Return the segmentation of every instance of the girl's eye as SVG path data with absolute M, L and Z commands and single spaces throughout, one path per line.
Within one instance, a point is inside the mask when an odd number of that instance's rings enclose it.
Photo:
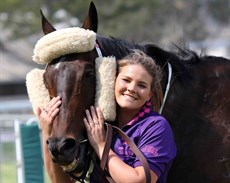
M 125 78 L 121 79 L 126 82 L 130 81 L 129 80 Z
M 142 88 L 146 88 L 147 86 L 143 84 L 139 84 L 139 87 Z
M 148 84 L 144 82 L 139 82 L 138 85 L 140 88 L 148 88 Z

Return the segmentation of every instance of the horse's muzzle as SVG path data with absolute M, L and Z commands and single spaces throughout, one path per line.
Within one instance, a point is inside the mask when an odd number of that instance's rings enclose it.
M 48 148 L 52 156 L 53 161 L 61 165 L 67 165 L 73 162 L 73 161 L 78 155 L 78 150 L 79 144 L 75 139 L 71 138 L 48 138 L 47 143 Z

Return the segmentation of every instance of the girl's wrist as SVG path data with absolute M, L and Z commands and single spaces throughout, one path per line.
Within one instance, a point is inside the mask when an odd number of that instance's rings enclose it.
M 102 157 L 104 150 L 105 142 L 104 144 L 99 147 L 98 146 L 98 151 L 96 152 L 100 160 L 102 159 Z

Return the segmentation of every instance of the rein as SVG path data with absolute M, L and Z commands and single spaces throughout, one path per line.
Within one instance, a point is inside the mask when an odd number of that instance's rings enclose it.
M 141 162 L 145 172 L 146 179 L 146 183 L 150 183 L 151 181 L 151 177 L 150 168 L 148 163 L 145 157 L 142 152 L 141 152 L 133 141 L 119 128 L 110 124 L 106 123 L 105 124 L 107 128 L 106 135 L 106 142 L 102 156 L 100 166 L 103 171 L 106 171 L 106 168 L 105 168 L 108 158 L 109 151 L 111 146 L 112 139 L 113 129 L 117 132 L 118 132 L 120 136 L 124 139 L 129 146 L 133 152 L 138 158 Z M 109 182 L 111 183 L 115 183 L 115 182 L 108 174 L 108 172 L 105 173 L 107 173 L 106 177 Z

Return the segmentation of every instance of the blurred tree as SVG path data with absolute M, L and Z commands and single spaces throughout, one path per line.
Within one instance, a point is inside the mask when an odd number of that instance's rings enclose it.
M 207 19 L 213 19 L 213 21 L 218 21 L 224 24 L 229 24 L 229 0 L 193 0 L 191 1 L 181 0 L 113 0 L 93 0 L 98 10 L 99 22 L 99 33 L 107 36 L 111 35 L 117 37 L 124 38 L 135 41 L 152 41 L 164 44 L 170 42 L 181 43 L 191 39 L 196 40 L 201 40 L 208 36 L 206 24 Z M 90 0 L 20 0 L 5 0 L 0 2 L 0 10 L 1 32 L 4 32 L 4 36 L 11 38 L 24 37 L 36 33 L 41 32 L 41 27 L 39 9 L 43 10 L 47 18 L 53 23 L 58 24 L 69 21 L 67 26 L 80 26 L 79 22 L 75 19 L 75 21 L 70 21 L 73 17 L 77 17 L 82 22 L 88 10 Z M 61 12 L 66 12 L 62 15 L 66 18 L 60 18 Z
M 0 1 L 0 11 L 1 29 L 1 33 L 2 33 L 9 38 L 14 38 L 26 36 L 30 35 L 32 33 L 36 32 L 38 29 L 38 25 L 39 1 L 23 0 L 7 0 L 3 1 Z
M 230 22 L 230 1 L 228 0 L 206 0 L 207 4 L 207 7 L 210 12 L 210 14 L 213 18 L 222 23 L 225 24 Z

